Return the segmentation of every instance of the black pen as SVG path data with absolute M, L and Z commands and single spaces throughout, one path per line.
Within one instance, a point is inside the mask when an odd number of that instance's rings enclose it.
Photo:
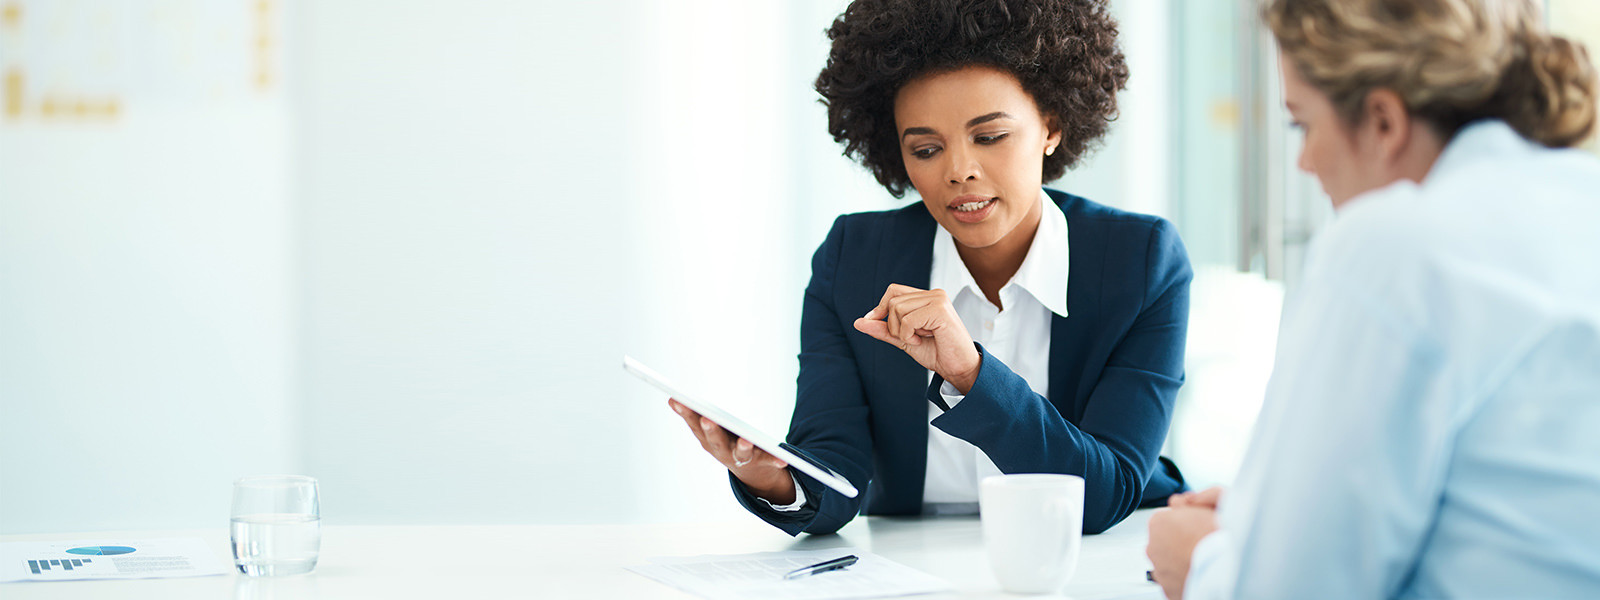
M 793 579 L 846 568 L 854 564 L 858 561 L 858 557 L 853 555 L 830 560 L 793 570 L 785 575 L 783 579 Z

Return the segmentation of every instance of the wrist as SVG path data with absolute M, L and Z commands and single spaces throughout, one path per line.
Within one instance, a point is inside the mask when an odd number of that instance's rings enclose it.
M 963 369 L 952 369 L 950 373 L 940 373 L 940 375 L 962 395 L 968 394 L 975 383 L 981 369 L 981 355 L 974 350 L 974 355 L 969 368 Z
M 787 469 L 774 469 L 778 477 L 772 477 L 770 482 L 764 481 L 757 485 L 745 480 L 746 487 L 752 495 L 765 500 L 774 505 L 786 505 L 794 503 L 797 497 L 793 478 L 789 475 Z

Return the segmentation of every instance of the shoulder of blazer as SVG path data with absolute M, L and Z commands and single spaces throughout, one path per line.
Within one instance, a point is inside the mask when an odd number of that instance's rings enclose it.
M 1074 224 L 1075 217 L 1080 221 L 1105 221 L 1134 223 L 1155 226 L 1166 220 L 1157 216 L 1126 211 L 1105 205 L 1071 194 L 1045 187 L 1046 193 L 1056 202 L 1068 219 L 1069 225 Z
M 1144 257 L 1153 251 L 1156 255 L 1153 259 L 1160 262 L 1178 261 L 1187 266 L 1187 254 L 1175 227 L 1163 217 L 1126 211 L 1107 206 L 1073 195 L 1047 188 L 1046 192 L 1056 201 L 1065 215 L 1069 225 L 1069 239 L 1073 253 L 1086 252 L 1084 258 L 1122 255 Z M 1160 268 L 1153 264 L 1147 263 L 1149 267 Z

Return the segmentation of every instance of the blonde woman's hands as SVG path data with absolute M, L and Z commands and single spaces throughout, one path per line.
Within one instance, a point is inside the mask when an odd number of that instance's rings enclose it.
M 981 367 L 981 356 L 943 289 L 925 290 L 898 284 L 890 284 L 878 305 L 853 323 L 856 329 L 872 337 L 901 349 L 924 367 L 937 373 L 964 395 L 968 393 Z
M 1190 507 L 1205 508 L 1216 510 L 1219 504 L 1220 497 L 1224 491 L 1222 487 L 1214 486 L 1203 491 L 1178 493 L 1169 497 L 1169 507 L 1174 508 Z
M 1191 497 L 1176 505 L 1160 510 L 1153 514 L 1148 522 L 1148 540 L 1146 553 L 1152 564 L 1152 579 L 1159 584 L 1168 600 L 1181 600 L 1192 561 L 1192 555 L 1199 542 L 1211 533 L 1218 530 L 1215 507 L 1205 506 L 1206 497 Z
M 721 463 L 756 496 L 777 505 L 792 504 L 796 498 L 793 479 L 787 470 L 787 463 L 756 447 L 749 441 L 733 435 L 718 424 L 673 399 L 668 399 L 669 406 L 681 417 L 705 450 Z

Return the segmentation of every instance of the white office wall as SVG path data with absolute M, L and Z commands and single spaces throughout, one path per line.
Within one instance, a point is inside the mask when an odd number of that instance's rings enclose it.
M 262 27 L 248 5 L 160 8 L 149 2 L 59 3 L 22 3 L 21 19 L 0 24 L 0 70 L 27 83 L 0 111 L 0 533 L 72 531 L 169 526 L 224 526 L 233 477 L 292 469 L 294 327 L 288 109 L 273 53 L 264 54 L 272 71 L 263 81 L 253 69 L 215 70 L 216 65 L 254 64 L 245 41 Z
M 809 87 L 824 49 L 821 34 L 836 8 L 728 1 L 560 3 L 347 2 L 305 6 L 298 121 L 303 297 L 301 396 L 308 472 L 323 479 L 327 518 L 355 522 L 585 522 L 717 518 L 737 514 L 722 472 L 702 451 L 655 392 L 621 372 L 620 357 L 629 352 L 781 433 L 792 405 L 799 304 L 811 249 L 866 178 L 836 155 Z
M 628 410 L 626 383 L 614 368 L 638 322 L 630 213 L 640 193 L 626 160 L 649 89 L 643 87 L 638 3 L 408 2 L 315 3 L 304 7 L 297 152 L 300 161 L 302 312 L 300 392 L 308 473 L 321 479 L 329 522 L 512 522 L 624 512 L 630 497 L 618 493 L 639 467 L 628 458 L 640 411 Z

